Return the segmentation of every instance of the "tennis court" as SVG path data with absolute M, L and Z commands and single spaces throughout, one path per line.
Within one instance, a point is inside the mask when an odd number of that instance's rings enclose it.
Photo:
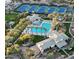
M 24 4 L 20 6 L 19 5 L 19 9 L 18 7 L 16 11 L 21 12 L 26 12 L 24 11 L 31 13 L 36 12 L 34 13 L 42 14 L 40 13 L 49 14 L 54 12 L 61 13 L 65 13 L 67 8 L 65 7 L 61 7 L 53 6 L 41 5 L 35 5 L 31 4 L 33 5 L 29 4 Z

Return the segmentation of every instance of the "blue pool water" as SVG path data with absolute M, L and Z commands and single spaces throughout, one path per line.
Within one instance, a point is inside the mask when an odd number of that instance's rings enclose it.
M 51 27 L 51 26 L 50 22 L 46 22 L 48 23 L 42 23 L 42 28 L 37 28 L 35 27 L 31 28 L 32 33 L 45 33 L 49 32 L 49 31 Z
M 27 11 L 30 13 L 32 13 L 34 11 L 36 13 L 47 13 L 47 14 L 55 12 L 62 13 L 64 13 L 66 11 L 66 7 L 60 7 L 48 6 L 40 5 L 36 5 L 24 4 L 25 5 L 21 5 L 19 8 L 18 7 L 16 11 L 22 12 Z M 56 11 L 56 9 L 57 9 L 57 10 Z

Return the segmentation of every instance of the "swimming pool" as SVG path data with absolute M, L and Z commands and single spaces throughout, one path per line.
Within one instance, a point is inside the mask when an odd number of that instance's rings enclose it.
M 33 5 L 29 4 L 24 4 L 22 5 L 17 8 L 16 7 L 16 11 L 21 12 L 28 11 L 30 13 L 34 12 L 37 13 L 43 13 L 47 14 L 55 12 L 60 13 L 65 13 L 67 8 L 66 7 L 62 7 L 50 6 L 44 5 L 46 6 L 42 5 L 35 5 L 31 4 Z
M 51 23 L 49 22 L 43 22 L 41 25 L 41 27 L 32 27 L 31 30 L 32 33 L 41 33 L 39 34 L 44 33 L 48 33 L 50 31 L 51 27 Z

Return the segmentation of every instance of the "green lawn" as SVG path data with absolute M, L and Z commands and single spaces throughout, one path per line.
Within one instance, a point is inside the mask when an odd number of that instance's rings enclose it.
M 65 34 L 69 36 L 70 38 L 71 36 L 69 32 L 70 24 L 71 23 L 64 23 L 64 26 L 66 26 L 66 30 Z M 72 22 L 72 18 L 70 16 L 70 18 L 65 21 L 67 21 Z
M 42 18 L 45 20 L 51 20 L 48 18 Z
M 12 26 L 14 27 L 19 21 L 18 16 L 17 18 L 18 14 L 14 13 L 9 13 L 11 14 L 5 14 L 5 21 L 10 22 L 10 21 L 14 21 L 16 23 Z
M 64 26 L 66 26 L 66 30 L 65 34 L 69 36 L 70 38 L 71 36 L 69 32 L 70 24 L 71 23 L 64 23 Z
M 52 59 L 53 58 L 54 59 L 54 53 L 53 52 L 49 52 L 51 53 L 47 54 L 46 58 L 47 56 L 47 59 Z
M 52 2 L 58 2 L 58 0 L 52 0 Z
M 74 48 L 73 46 L 71 50 L 65 49 L 66 52 L 71 55 L 73 53 L 74 49 Z
M 5 14 L 5 20 L 8 21 L 14 21 L 16 18 L 18 14 Z
M 41 41 L 45 39 L 45 37 L 44 36 L 34 35 L 32 36 L 32 40 L 34 44 Z
M 67 55 L 61 50 L 58 52 L 62 54 L 63 55 Z

